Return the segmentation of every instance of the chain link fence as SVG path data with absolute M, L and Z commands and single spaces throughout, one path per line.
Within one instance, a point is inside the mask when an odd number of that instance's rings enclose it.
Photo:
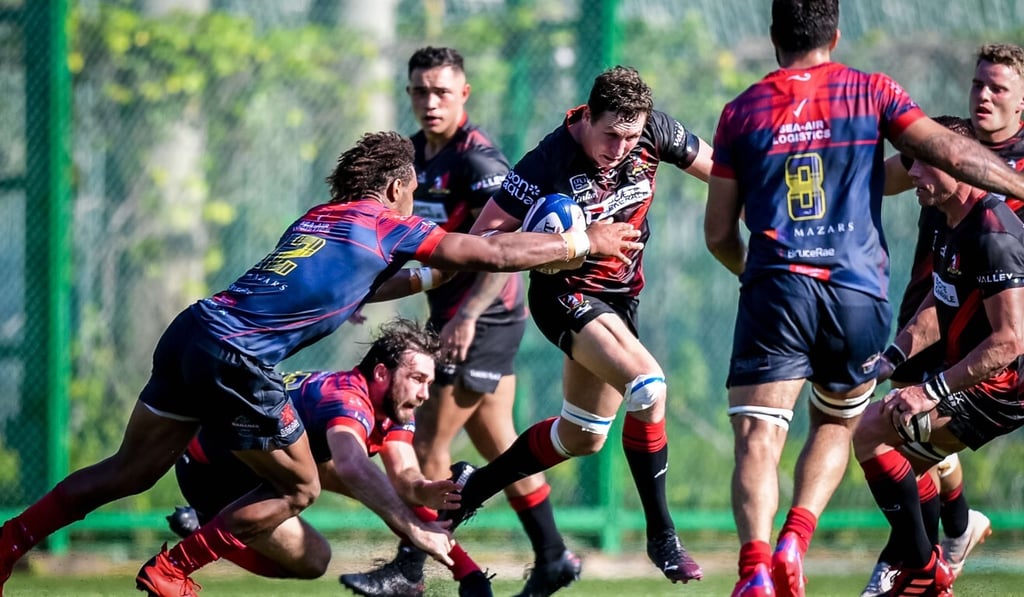
M 368 130 L 416 131 L 404 92 L 407 56 L 423 45 L 451 45 L 463 52 L 472 89 L 469 116 L 492 134 L 514 162 L 560 122 L 567 109 L 584 102 L 593 76 L 614 62 L 637 67 L 654 90 L 656 104 L 710 141 L 722 105 L 775 65 L 767 34 L 768 8 L 764 0 L 713 1 L 601 0 L 552 3 L 528 0 L 245 1 L 236 0 L 0 1 L 0 127 L 9 133 L 0 138 L 0 258 L 8 281 L 0 290 L 0 506 L 15 509 L 43 494 L 65 472 L 94 462 L 115 451 L 128 414 L 149 372 L 151 351 L 166 324 L 185 305 L 224 287 L 268 251 L 287 222 L 327 197 L 325 179 L 339 153 Z M 728 512 L 733 440 L 725 413 L 725 381 L 738 283 L 707 254 L 701 234 L 705 186 L 668 167 L 660 176 L 645 264 L 648 286 L 642 297 L 640 334 L 669 375 L 670 501 L 680 524 L 701 525 L 688 511 Z M 927 0 L 844 2 L 843 38 L 835 59 L 866 70 L 882 70 L 896 77 L 930 114 L 965 114 L 976 47 L 991 40 L 1024 43 L 1024 5 L 1013 0 L 966 1 L 937 8 Z M 1022 442 L 1011 437 L 964 458 L 972 500 L 988 509 L 1021 511 Z M 518 358 L 520 424 L 555 414 L 560 410 L 560 354 L 531 325 Z M 415 296 L 399 303 L 367 307 L 368 324 L 347 326 L 284 364 L 282 368 L 351 368 L 375 324 L 396 312 L 424 317 L 425 301 Z M 66 260 L 45 261 L 54 251 L 52 194 L 32 195 L 33 154 L 65 143 L 70 157 Z M 910 195 L 887 201 L 886 224 L 893 255 L 893 287 L 897 296 L 908 275 L 917 207 Z M 559 512 L 595 504 L 601 491 L 580 459 L 550 472 Z M 181 500 L 169 475 L 152 491 L 106 508 L 114 513 L 163 511 Z M 58 67 L 67 67 L 70 109 L 64 116 L 39 106 L 38 78 L 49 81 Z M 854 464 L 833 502 L 834 510 L 873 511 L 873 502 Z M 616 460 L 604 473 L 625 490 L 613 496 L 628 512 L 639 509 L 625 469 Z M 784 491 L 808 420 L 799 408 L 781 470 Z M 66 392 L 51 384 L 65 358 L 71 374 Z M 67 53 L 40 66 L 38 55 L 60 46 Z M 458 442 L 455 456 L 478 460 L 467 442 Z M 46 322 L 66 308 L 67 329 Z M 329 508 L 352 508 L 351 503 L 325 498 Z M 604 452 L 621 451 L 613 441 Z

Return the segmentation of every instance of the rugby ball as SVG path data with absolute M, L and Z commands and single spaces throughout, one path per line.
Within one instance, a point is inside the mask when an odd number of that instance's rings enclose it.
M 586 219 L 582 209 L 570 196 L 560 193 L 552 193 L 541 197 L 535 201 L 528 211 L 522 223 L 522 231 L 527 232 L 534 232 L 555 233 L 564 232 L 576 227 L 586 229 Z M 534 270 L 546 274 L 556 273 L 565 267 L 563 263 L 563 267 L 538 267 Z M 575 267 L 579 266 L 578 262 Z

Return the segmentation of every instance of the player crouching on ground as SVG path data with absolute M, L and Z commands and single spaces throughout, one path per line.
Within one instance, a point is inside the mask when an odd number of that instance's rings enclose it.
M 854 450 L 875 499 L 892 527 L 891 541 L 900 558 L 890 595 L 951 595 L 954 576 L 938 544 L 939 495 L 928 469 L 951 454 L 968 447 L 975 450 L 999 436 L 1017 429 L 1024 421 L 1022 365 L 1024 361 L 1024 320 L 1019 315 L 1024 309 L 1024 225 L 1000 197 L 987 193 L 917 160 L 910 170 L 921 206 L 934 206 L 944 215 L 933 241 L 933 289 L 909 324 L 899 332 L 879 364 L 879 380 L 887 379 L 895 367 L 940 340 L 947 347 L 942 371 L 924 383 L 896 389 L 867 409 L 854 435 Z M 954 131 L 970 137 L 967 126 Z
M 356 369 L 342 372 L 297 372 L 285 376 L 288 392 L 307 431 L 323 489 L 353 497 L 375 512 L 396 533 L 422 549 L 436 553 L 434 538 L 446 532 L 435 520 L 436 510 L 458 507 L 458 486 L 450 480 L 428 481 L 422 474 L 412 445 L 415 409 L 428 399 L 439 345 L 436 335 L 408 320 L 398 318 L 385 324 Z M 198 518 L 188 525 L 190 511 L 179 508 L 169 519 L 173 531 L 185 536 L 242 494 L 265 482 L 201 430 L 175 467 L 180 488 Z M 325 573 L 332 552 L 326 539 L 301 517 L 289 518 L 266 538 L 226 557 L 254 574 L 278 578 L 318 578 Z M 489 579 L 457 544 L 444 562 L 460 585 L 459 596 L 491 596 Z M 422 596 L 425 588 L 421 569 L 416 577 L 393 577 L 386 586 L 368 587 L 364 595 Z M 375 453 L 381 455 L 384 473 L 370 460 Z

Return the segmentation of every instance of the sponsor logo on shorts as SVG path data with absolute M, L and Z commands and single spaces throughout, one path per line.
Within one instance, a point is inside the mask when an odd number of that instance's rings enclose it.
M 573 318 L 578 319 L 591 310 L 592 306 L 586 298 L 580 293 L 571 293 L 560 296 L 558 300 Z
M 861 369 L 862 373 L 866 375 L 870 374 L 876 370 L 881 357 L 881 353 L 876 353 L 870 357 L 861 365 Z
M 482 379 L 493 381 L 500 381 L 502 375 L 496 372 L 476 369 L 468 369 L 467 373 L 471 378 Z
M 258 430 L 260 426 L 254 423 L 245 416 L 238 416 L 232 421 L 231 426 L 236 429 L 241 430 Z

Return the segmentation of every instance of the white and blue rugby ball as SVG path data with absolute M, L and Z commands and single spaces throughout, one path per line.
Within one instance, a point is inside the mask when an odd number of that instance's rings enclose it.
M 586 217 L 581 207 L 570 196 L 560 193 L 552 193 L 541 197 L 534 202 L 523 219 L 521 231 L 528 232 L 561 233 L 575 228 L 586 229 Z M 537 267 L 536 271 L 546 274 L 556 273 L 560 268 Z

